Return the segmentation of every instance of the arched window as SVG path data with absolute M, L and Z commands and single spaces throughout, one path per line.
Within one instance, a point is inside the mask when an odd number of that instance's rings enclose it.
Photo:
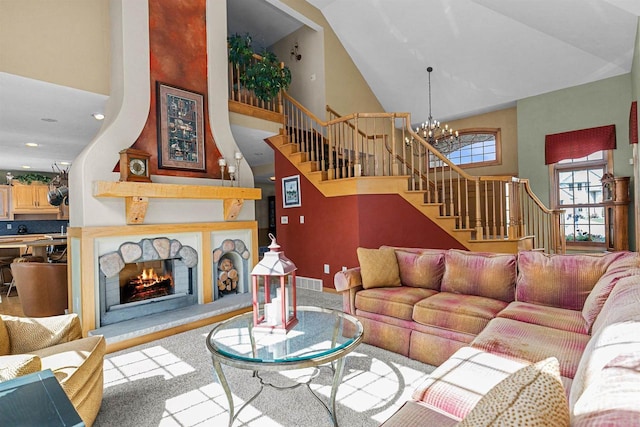
M 437 147 L 440 152 L 456 165 L 465 168 L 494 165 L 501 164 L 501 152 L 500 129 L 467 129 L 459 132 L 459 140 L 451 144 L 443 144 Z M 436 159 L 432 159 L 430 163 L 430 167 L 437 167 L 442 166 L 442 162 Z

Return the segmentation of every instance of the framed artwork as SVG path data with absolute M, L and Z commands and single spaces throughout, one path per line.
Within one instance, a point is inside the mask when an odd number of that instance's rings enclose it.
M 203 95 L 157 82 L 158 158 L 159 168 L 201 171 L 206 171 L 204 143 Z
M 301 205 L 300 180 L 300 175 L 293 176 L 282 178 L 283 204 L 283 208 L 300 207 Z

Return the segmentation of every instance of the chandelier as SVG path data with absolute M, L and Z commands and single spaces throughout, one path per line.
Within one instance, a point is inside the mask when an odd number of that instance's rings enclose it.
M 459 141 L 459 136 L 457 131 L 445 124 L 443 128 L 439 122 L 432 117 L 431 96 L 431 84 L 430 75 L 433 70 L 432 66 L 427 68 L 428 76 L 428 91 L 429 113 L 428 120 L 416 128 L 416 132 L 420 135 L 430 144 L 442 152 L 450 152 L 454 143 Z

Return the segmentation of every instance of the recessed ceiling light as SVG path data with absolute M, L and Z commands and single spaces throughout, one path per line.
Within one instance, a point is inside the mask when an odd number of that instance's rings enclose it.
M 49 122 L 55 122 L 59 121 L 57 119 L 49 118 L 41 118 L 42 121 Z
M 276 179 L 276 177 L 274 176 L 272 176 L 270 177 L 269 178 L 270 181 L 275 181 Z
M 61 161 L 60 164 L 61 165 L 65 166 L 70 165 L 71 165 L 71 162 L 63 161 Z
M 95 119 L 100 121 L 104 119 L 105 118 L 104 114 L 100 113 L 93 113 L 92 115 Z
M 29 147 L 38 147 L 39 145 L 40 144 L 29 142 L 31 143 L 26 143 L 25 145 Z
M 22 165 L 21 167 L 24 169 L 31 169 L 31 166 L 27 165 Z

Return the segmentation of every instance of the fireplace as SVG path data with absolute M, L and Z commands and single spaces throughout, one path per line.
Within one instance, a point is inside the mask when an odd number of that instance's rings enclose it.
M 197 295 L 195 291 L 195 282 L 197 262 L 197 253 L 192 247 L 184 245 L 177 239 L 155 238 L 153 239 L 143 239 L 138 242 L 124 242 L 117 251 L 108 253 L 99 257 L 100 272 L 99 276 L 100 294 L 100 327 L 119 322 L 192 305 L 197 303 Z
M 172 273 L 172 263 L 168 260 L 159 260 L 157 261 L 147 261 L 139 263 L 132 263 L 125 265 L 125 268 L 119 273 L 120 283 L 120 303 L 125 304 L 157 298 L 175 294 Z

